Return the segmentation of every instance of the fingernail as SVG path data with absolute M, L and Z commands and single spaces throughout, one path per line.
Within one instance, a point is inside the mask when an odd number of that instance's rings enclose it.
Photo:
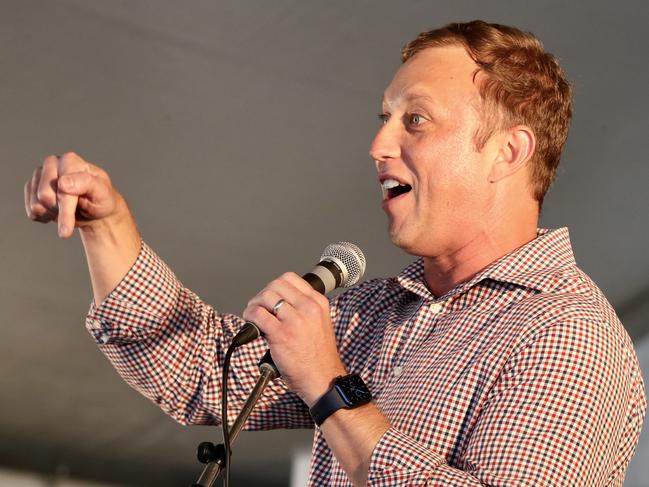
M 59 237 L 64 237 L 67 232 L 67 228 L 65 225 L 61 225 L 60 227 L 59 225 L 58 233 Z

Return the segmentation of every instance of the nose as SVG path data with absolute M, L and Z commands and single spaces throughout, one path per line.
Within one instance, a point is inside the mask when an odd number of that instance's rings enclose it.
M 370 146 L 369 153 L 373 160 L 378 161 L 385 161 L 400 157 L 400 139 L 398 131 L 398 125 L 388 120 L 388 122 L 382 125 L 378 131 Z

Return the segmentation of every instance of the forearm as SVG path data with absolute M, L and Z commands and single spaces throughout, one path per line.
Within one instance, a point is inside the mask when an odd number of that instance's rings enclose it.
M 86 322 L 88 330 L 104 353 L 122 376 L 131 386 L 152 400 L 167 413 L 182 424 L 211 424 L 219 421 L 221 395 L 220 390 L 221 365 L 225 351 L 243 323 L 242 318 L 226 313 L 219 313 L 183 285 L 159 257 L 143 242 L 136 261 L 124 277 L 99 305 L 92 306 Z M 268 388 L 246 424 L 246 429 L 295 428 L 311 428 L 312 422 L 305 406 L 296 395 L 289 392 L 281 381 L 274 381 Z M 258 362 L 266 349 L 264 340 L 256 340 L 234 354 L 230 373 L 229 410 L 229 422 L 232 423 L 259 376 Z
M 340 409 L 325 420 L 321 427 L 323 433 L 330 448 L 354 485 L 363 486 L 367 484 L 369 466 L 373 451 L 379 440 L 389 428 L 390 424 L 388 420 L 372 402 L 355 409 Z
M 137 258 L 141 245 L 141 238 L 133 217 L 125 201 L 120 196 L 119 203 L 119 210 L 111 217 L 94 222 L 90 225 L 80 228 L 80 235 L 85 250 L 95 303 L 99 305 L 117 285 L 122 280 Z

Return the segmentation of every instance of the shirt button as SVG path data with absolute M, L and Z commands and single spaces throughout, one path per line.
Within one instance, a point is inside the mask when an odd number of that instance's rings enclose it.
M 397 378 L 402 375 L 403 371 L 403 368 L 400 366 L 396 366 L 393 370 L 393 375 L 396 379 Z
M 99 340 L 102 344 L 106 344 L 110 340 L 110 336 L 109 334 L 104 332 L 100 335 Z
M 432 313 L 437 314 L 438 314 L 441 312 L 443 308 L 442 304 L 438 303 L 434 303 L 430 305 L 430 309 Z

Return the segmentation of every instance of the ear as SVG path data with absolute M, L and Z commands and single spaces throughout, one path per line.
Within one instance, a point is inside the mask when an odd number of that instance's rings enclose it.
M 515 173 L 525 166 L 535 152 L 536 141 L 534 133 L 530 128 L 524 125 L 518 125 L 502 131 L 501 130 L 500 137 L 497 137 L 499 145 L 488 179 L 491 183 L 499 181 L 508 177 Z

